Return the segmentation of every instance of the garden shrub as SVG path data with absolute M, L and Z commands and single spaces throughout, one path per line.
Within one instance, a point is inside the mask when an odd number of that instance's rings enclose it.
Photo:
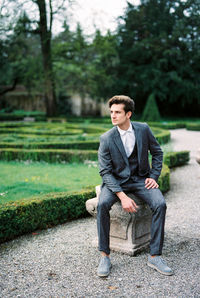
M 159 176 L 158 182 L 160 189 L 163 193 L 169 190 L 170 188 L 170 171 L 169 167 L 165 164 L 163 164 L 163 165 L 160 177 Z
M 66 135 L 74 135 L 83 133 L 83 130 L 79 129 L 71 129 L 73 128 L 68 129 L 66 128 L 62 130 L 57 131 L 52 129 L 48 131 L 43 129 L 37 129 L 39 130 L 32 128 L 33 129 L 21 127 L 19 128 L 0 128 L 0 134 L 10 133 L 13 134 L 29 134 L 46 135 Z
M 44 112 L 36 111 L 29 111 L 17 110 L 9 113 L 2 110 L 0 112 L 0 121 L 18 121 L 22 120 L 26 117 L 32 117 L 36 120 L 34 121 L 44 121 L 46 120 L 46 116 Z
M 150 126 L 157 127 L 164 129 L 175 129 L 184 128 L 186 127 L 186 123 L 184 122 L 156 122 L 148 121 L 148 123 Z
M 200 131 L 200 123 L 187 123 L 186 126 L 187 130 L 198 131 Z
M 160 115 L 156 101 L 155 96 L 153 93 L 151 94 L 150 94 L 147 100 L 142 116 L 141 120 L 144 121 L 160 121 Z
M 78 141 L 64 142 L 37 142 L 29 143 L 31 142 L 25 143 L 24 142 L 18 143 L 0 142 L 0 148 L 19 148 L 34 149 L 32 148 L 39 149 L 70 149 L 89 150 L 98 150 L 99 145 L 99 141 L 97 140 L 91 141 L 87 140 L 83 141 L 80 141 L 76 140 Z
M 95 196 L 95 192 L 92 188 L 78 192 L 74 193 L 54 193 L 22 200 L 17 201 L 1 205 L 0 214 L 0 243 L 1 243 L 14 238 L 17 236 L 27 233 L 35 231 L 37 229 L 43 229 L 59 224 L 61 224 L 69 220 L 75 219 L 88 215 L 85 206 L 85 202 Z
M 84 150 L 52 149 L 34 149 L 30 150 L 26 149 L 4 148 L 0 148 L 0 160 L 10 161 L 13 160 L 25 160 L 40 161 L 44 161 L 52 163 L 57 162 L 82 162 L 86 160 L 97 160 L 97 151 L 95 150 Z
M 187 163 L 189 161 L 190 157 L 190 152 L 188 151 L 179 151 L 177 152 L 169 152 L 164 155 L 164 163 L 170 168 L 183 165 Z
M 170 137 L 171 137 L 170 131 L 157 128 L 153 127 L 150 128 L 152 129 L 155 136 L 160 145 L 168 143 L 170 141 Z

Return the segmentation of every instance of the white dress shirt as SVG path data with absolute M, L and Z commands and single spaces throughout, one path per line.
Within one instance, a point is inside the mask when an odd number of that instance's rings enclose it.
M 118 132 L 119 131 L 122 142 L 124 146 L 125 151 L 127 155 L 127 157 L 129 157 L 133 151 L 135 144 L 135 134 L 131 124 L 130 125 L 128 129 L 129 130 L 124 130 L 120 129 L 117 125 Z

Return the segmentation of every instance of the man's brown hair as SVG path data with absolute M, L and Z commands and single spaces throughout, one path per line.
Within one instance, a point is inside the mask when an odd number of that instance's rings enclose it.
M 133 98 L 132 100 L 129 96 L 121 95 L 117 95 L 113 96 L 113 97 L 109 99 L 108 104 L 110 109 L 113 104 L 124 104 L 124 110 L 126 114 L 129 111 L 131 111 L 133 115 L 133 113 L 135 108 L 135 104 L 133 100 Z

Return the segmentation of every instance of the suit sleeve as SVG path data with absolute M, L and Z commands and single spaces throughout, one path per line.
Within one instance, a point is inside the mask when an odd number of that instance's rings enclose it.
M 119 183 L 112 173 L 113 166 L 110 154 L 109 147 L 107 143 L 107 139 L 102 137 L 100 139 L 100 144 L 98 152 L 99 170 L 99 172 L 103 180 L 103 183 L 114 193 L 123 191 Z
M 154 179 L 157 181 L 161 173 L 162 168 L 163 156 L 163 152 L 158 142 L 154 136 L 149 126 L 146 127 L 148 127 L 148 131 L 149 149 L 152 156 L 152 166 L 151 168 L 149 177 Z

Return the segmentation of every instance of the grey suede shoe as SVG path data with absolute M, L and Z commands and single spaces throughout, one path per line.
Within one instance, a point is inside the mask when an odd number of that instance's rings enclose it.
M 97 275 L 100 277 L 106 277 L 108 276 L 110 272 L 111 266 L 110 258 L 106 256 L 105 257 L 101 257 L 101 258 L 97 271 Z
M 173 272 L 171 268 L 167 266 L 166 262 L 160 257 L 162 256 L 156 256 L 152 258 L 151 256 L 148 256 L 148 260 L 147 265 L 152 268 L 153 268 L 162 274 L 167 275 L 173 275 Z

